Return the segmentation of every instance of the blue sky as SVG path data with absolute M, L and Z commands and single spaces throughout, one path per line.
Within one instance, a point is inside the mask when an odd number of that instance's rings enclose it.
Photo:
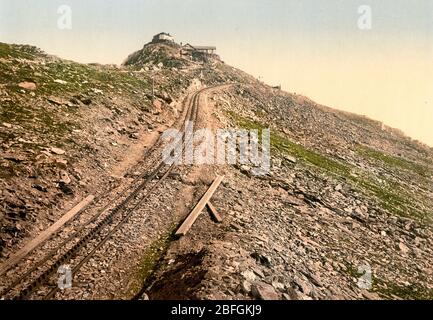
M 321 103 L 349 111 L 364 114 L 383 121 L 433 145 L 433 115 L 433 84 L 430 78 L 433 74 L 433 0 L 212 0 L 0 0 L 0 42 L 34 44 L 49 53 L 80 62 L 121 63 L 128 54 L 142 47 L 155 34 L 161 31 L 171 32 L 178 42 L 216 46 L 223 60 L 273 84 L 281 84 L 285 90 L 304 94 Z M 364 4 L 370 5 L 373 13 L 372 30 L 362 31 L 357 28 L 358 13 L 357 7 Z M 57 29 L 57 8 L 63 4 L 70 5 L 72 10 L 72 30 Z

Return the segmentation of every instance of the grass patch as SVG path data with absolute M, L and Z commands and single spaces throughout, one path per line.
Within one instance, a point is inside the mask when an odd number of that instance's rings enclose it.
M 127 298 L 130 298 L 134 296 L 141 290 L 143 285 L 148 277 L 153 273 L 159 262 L 166 252 L 170 244 L 174 239 L 174 233 L 177 227 L 177 224 L 172 224 L 169 228 L 169 230 L 162 235 L 150 244 L 150 245 L 145 251 L 141 260 L 139 269 L 136 274 L 133 284 L 127 293 L 130 297 Z
M 358 273 L 357 269 L 351 264 L 347 264 L 346 267 L 346 273 L 353 278 L 358 278 L 363 275 L 361 274 L 363 273 Z
M 348 166 L 342 163 L 313 151 L 293 142 L 280 133 L 271 129 L 270 136 L 271 149 L 280 153 L 291 155 L 325 170 L 345 177 L 350 176 L 351 172 L 351 168 Z M 233 112 L 228 112 L 230 118 L 236 122 L 238 126 L 248 130 L 257 129 L 261 135 L 262 130 L 268 128 L 260 123 L 243 117 Z
M 32 59 L 38 54 L 40 55 L 41 53 L 37 48 L 32 46 L 26 45 L 13 45 L 2 43 L 0 43 L 0 58 L 5 58 L 26 59 Z
M 372 274 L 372 287 L 369 291 L 377 293 L 380 297 L 384 299 L 388 299 L 392 300 L 398 298 L 406 300 L 433 300 L 433 289 L 429 289 L 422 286 L 418 284 L 411 284 L 407 286 L 401 286 L 391 282 L 382 280 Z M 356 279 L 360 278 L 364 274 L 359 272 L 353 265 L 349 264 L 345 267 L 347 267 L 346 272 L 351 278 Z
M 411 284 L 407 286 L 401 286 L 391 282 L 387 282 L 377 279 L 373 284 L 373 291 L 377 293 L 380 296 L 385 299 L 394 299 L 397 297 L 406 300 L 433 300 L 433 289 L 429 289 L 422 286 L 418 284 Z
M 26 108 L 18 104 L 14 103 L 10 101 L 4 101 L 6 102 L 2 102 L 2 103 L 0 111 L 0 121 L 5 122 L 20 123 L 25 122 L 31 119 L 32 119 L 32 110 Z
M 426 167 L 410 161 L 399 157 L 392 156 L 368 147 L 360 145 L 358 145 L 356 149 L 359 154 L 369 157 L 382 162 L 387 165 L 400 168 L 414 172 L 421 176 L 425 178 L 429 178 L 432 176 L 432 172 Z
M 37 83 L 37 88 L 33 93 L 45 95 L 60 95 L 64 97 L 68 95 L 85 94 L 92 93 L 92 89 L 101 89 L 104 93 L 121 90 L 125 96 L 131 98 L 135 96 L 137 92 L 142 92 L 146 90 L 150 90 L 150 79 L 144 76 L 140 79 L 128 72 L 111 67 L 90 65 L 55 59 L 49 62 L 44 65 L 36 64 L 31 65 L 26 62 L 22 62 L 16 59 L 34 60 L 38 57 L 46 57 L 38 49 L 30 46 L 19 46 L 0 43 L 0 58 L 8 59 L 10 63 L 0 62 L 0 77 L 6 85 L 9 92 L 21 93 L 22 89 L 17 84 L 23 81 L 29 81 Z M 65 83 L 58 83 L 53 81 L 57 79 L 67 82 Z
M 346 163 L 343 163 L 304 147 L 291 141 L 282 133 L 271 130 L 270 137 L 271 149 L 280 153 L 294 156 L 326 173 L 334 175 L 338 179 L 350 182 L 365 193 L 374 195 L 379 202 L 382 208 L 390 213 L 418 220 L 429 225 L 432 221 L 431 213 L 422 211 L 423 210 L 414 207 L 419 201 L 414 199 L 395 182 L 384 179 L 380 181 L 373 177 L 364 173 L 360 174 L 359 169 Z M 241 116 L 233 112 L 227 112 L 228 115 L 238 126 L 248 130 L 257 129 L 261 135 L 261 131 L 268 127 L 261 123 Z
M 34 133 L 38 133 L 41 137 L 50 138 L 54 137 L 59 141 L 73 130 L 78 127 L 76 124 L 71 121 L 60 121 L 56 116 L 55 111 L 46 110 L 45 108 L 41 108 L 37 106 L 32 106 L 28 105 L 26 106 L 10 101 L 5 101 L 0 108 L 0 122 L 5 122 L 19 125 L 24 128 Z M 11 134 L 1 134 L 0 139 L 3 135 L 6 141 L 12 140 L 16 137 Z

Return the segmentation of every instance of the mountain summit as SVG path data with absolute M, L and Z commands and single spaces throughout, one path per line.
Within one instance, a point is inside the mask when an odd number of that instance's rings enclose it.
M 159 68 L 163 67 L 172 68 L 187 68 L 199 64 L 212 62 L 219 59 L 218 55 L 215 55 L 216 47 L 212 46 L 194 46 L 188 43 L 184 45 L 176 43 L 171 35 L 163 32 L 154 36 L 152 41 L 144 45 L 142 49 L 133 53 L 124 61 L 123 65 L 139 67 L 147 69 L 154 67 L 155 65 Z

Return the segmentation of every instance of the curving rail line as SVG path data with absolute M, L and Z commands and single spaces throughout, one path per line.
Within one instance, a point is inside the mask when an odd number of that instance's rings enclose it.
M 76 274 L 81 267 L 120 229 L 134 212 L 166 178 L 173 169 L 175 164 L 167 165 L 161 158 L 154 162 L 153 171 L 143 173 L 133 182 L 131 187 L 125 190 L 109 203 L 104 206 L 88 221 L 73 232 L 27 271 L 11 283 L 0 295 L 3 299 L 28 299 L 35 295 L 38 289 L 43 286 L 50 287 L 50 282 L 60 266 L 65 264 L 70 260 L 80 258 L 79 262 L 72 268 L 72 275 Z M 222 86 L 220 85 L 202 89 L 194 93 L 189 100 L 187 96 L 183 103 L 188 106 L 185 116 L 181 121 L 181 129 L 184 133 L 186 121 L 196 121 L 199 109 L 199 97 L 202 92 Z M 52 299 L 59 289 L 56 284 L 42 299 Z M 161 142 L 160 140 L 144 154 L 147 156 L 157 148 Z M 107 211 L 111 204 L 124 197 L 122 201 L 111 209 Z M 68 245 L 74 244 L 63 253 L 59 253 Z M 91 247 L 87 253 L 80 252 L 87 247 Z M 39 275 L 34 276 L 39 270 L 44 270 Z M 96 242 L 92 247 L 91 242 Z M 183 139 L 178 143 L 182 144 Z

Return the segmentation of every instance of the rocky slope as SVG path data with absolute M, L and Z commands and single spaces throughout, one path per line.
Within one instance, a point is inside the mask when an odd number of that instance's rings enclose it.
M 189 235 L 174 244 L 160 263 L 160 268 L 145 285 L 149 298 L 249 299 L 433 299 L 432 197 L 432 153 L 430 148 L 414 141 L 375 121 L 320 106 L 304 98 L 282 92 L 258 84 L 253 86 L 241 86 L 212 98 L 211 109 L 222 127 L 271 128 L 272 168 L 268 176 L 259 178 L 251 175 L 251 167 L 246 166 L 226 168 L 226 181 L 212 201 L 224 215 L 224 225 L 216 226 L 205 214 L 196 224 Z M 371 285 L 366 288 L 359 286 L 363 266 L 367 266 L 371 272 Z
M 431 148 L 412 140 L 396 130 L 364 117 L 338 111 L 315 103 L 307 98 L 271 88 L 238 69 L 228 66 L 216 57 L 200 60 L 183 56 L 177 44 L 150 44 L 129 56 L 121 67 L 78 64 L 47 55 L 32 47 L 0 44 L 1 159 L 0 168 L 1 181 L 0 242 L 4 259 L 27 239 L 50 224 L 72 203 L 97 186 L 121 183 L 119 178 L 127 174 L 133 162 L 124 152 L 136 146 L 138 155 L 151 144 L 150 134 L 157 136 L 174 121 L 180 100 L 190 85 L 234 84 L 228 89 L 210 94 L 202 109 L 201 127 L 219 128 L 271 129 L 271 173 L 262 177 L 252 176 L 250 165 L 216 166 L 201 168 L 182 166 L 172 180 L 177 190 L 188 190 L 186 213 L 204 191 L 216 171 L 227 176 L 212 200 L 224 218 L 223 224 L 214 224 L 205 214 L 201 216 L 185 238 L 160 244 L 157 240 L 158 254 L 143 253 L 143 260 L 133 265 L 145 283 L 139 296 L 154 299 L 176 298 L 225 299 L 320 299 L 433 298 L 432 192 L 433 152 Z M 372 288 L 364 289 L 357 285 L 361 276 L 357 270 L 365 264 L 371 268 Z M 152 82 L 155 89 L 155 99 L 152 104 Z
M 213 200 L 223 213 L 225 221 L 222 227 L 213 225 L 206 216 L 201 218 L 188 237 L 175 243 L 161 263 L 161 267 L 145 285 L 149 298 L 186 298 L 225 299 L 242 298 L 322 299 L 433 298 L 432 206 L 432 192 L 433 154 L 431 148 L 408 137 L 399 131 L 371 119 L 321 106 L 305 97 L 284 92 L 265 85 L 239 71 L 215 60 L 202 72 L 206 83 L 230 82 L 239 84 L 232 89 L 211 98 L 212 119 L 217 119 L 218 127 L 253 129 L 271 128 L 272 167 L 270 175 L 260 179 L 251 174 L 251 167 L 245 166 L 225 168 L 226 182 Z M 359 287 L 358 282 L 362 274 L 358 269 L 366 265 L 371 269 L 371 288 L 367 290 Z
M 63 60 L 46 54 L 34 47 L 0 44 L 0 154 L 1 199 L 0 220 L 0 255 L 6 247 L 12 248 L 23 238 L 41 230 L 57 219 L 58 215 L 88 192 L 94 192 L 96 186 L 108 186 L 116 183 L 116 178 L 124 173 L 131 161 L 125 153 L 135 146 L 141 150 L 150 146 L 152 133 L 158 134 L 174 120 L 176 101 L 192 82 L 194 76 L 167 69 L 157 71 L 143 72 L 115 66 L 85 65 Z M 155 89 L 155 98 L 153 104 L 152 85 Z
M 214 202 L 225 214 L 224 227 L 215 227 L 205 217 L 191 234 L 189 241 L 182 239 L 167 259 L 177 260 L 178 251 L 183 252 L 180 261 L 190 252 L 189 246 L 193 243 L 207 271 L 193 292 L 194 296 L 201 298 L 243 299 L 251 297 L 259 298 L 306 299 L 377 299 L 381 298 L 402 299 L 433 299 L 432 214 L 431 149 L 413 141 L 371 120 L 322 107 L 298 97 L 259 86 L 245 88 L 241 87 L 214 98 L 214 107 L 222 124 L 247 128 L 271 127 L 272 171 L 267 177 L 259 179 L 251 175 L 249 166 L 244 166 L 237 170 L 229 169 L 226 182 Z M 371 289 L 360 289 L 358 269 L 365 265 L 371 268 Z M 196 275 L 200 266 L 175 265 L 170 268 L 191 268 Z M 156 277 L 154 287 L 173 271 L 166 271 L 160 278 Z M 159 291 L 150 287 L 150 296 L 161 297 Z

